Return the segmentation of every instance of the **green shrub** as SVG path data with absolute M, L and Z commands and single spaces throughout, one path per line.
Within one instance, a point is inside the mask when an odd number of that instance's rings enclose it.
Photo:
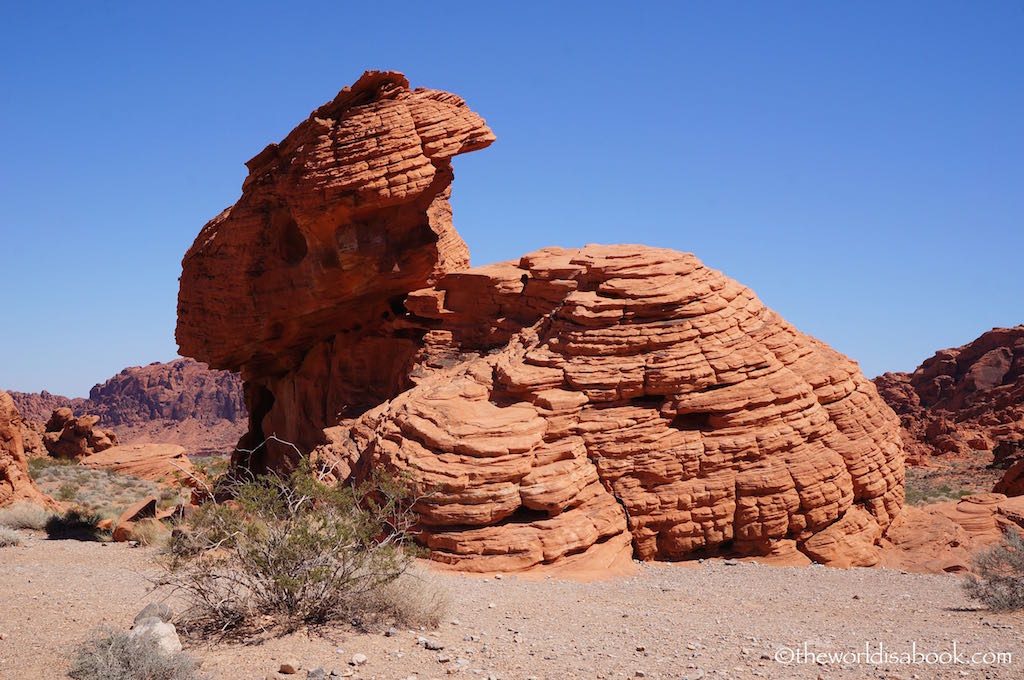
M 55 467 L 78 466 L 77 460 L 69 459 L 65 459 L 53 458 L 48 456 L 42 456 L 32 457 L 28 459 L 28 468 L 30 476 L 34 478 L 44 470 L 50 468 Z
M 974 564 L 978 576 L 969 575 L 964 583 L 965 591 L 970 597 L 983 603 L 992 611 L 1007 611 L 1024 609 L 1024 539 L 1019 532 L 1013 529 L 1006 529 L 1004 543 L 992 547 L 975 557 Z
M 78 488 L 76 485 L 69 483 L 63 483 L 58 489 L 57 496 L 58 500 L 65 501 L 73 500 L 78 495 Z
M 52 515 L 50 511 L 27 501 L 20 501 L 0 510 L 0 526 L 16 529 L 24 529 L 43 530 Z
M 21 545 L 22 541 L 20 535 L 12 529 L 5 527 L 0 527 L 0 548 Z
M 186 625 L 220 630 L 241 629 L 252 623 L 270 621 L 286 628 L 360 618 L 364 610 L 378 608 L 371 596 L 403 575 L 409 568 L 415 552 L 410 533 L 415 517 L 408 509 L 410 501 L 393 480 L 378 478 L 362 486 L 331 487 L 321 482 L 305 463 L 289 477 L 265 476 L 232 484 L 233 500 L 221 503 L 211 500 L 201 506 L 186 523 L 172 534 L 166 582 L 182 593 L 191 607 L 185 614 Z
M 93 638 L 85 641 L 76 651 L 68 676 L 74 680 L 203 680 L 204 676 L 198 672 L 199 663 L 184 652 L 167 653 L 160 649 L 155 639 L 150 636 L 129 637 L 128 633 L 101 628 Z

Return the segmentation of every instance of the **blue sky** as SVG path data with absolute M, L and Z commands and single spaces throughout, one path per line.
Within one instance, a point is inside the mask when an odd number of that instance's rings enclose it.
M 247 160 L 370 67 L 402 70 L 413 84 L 459 92 L 499 136 L 493 147 L 455 160 L 454 219 L 477 264 L 513 258 L 544 245 L 638 242 L 689 251 L 748 286 L 795 325 L 858 360 L 867 375 L 912 368 L 939 348 L 965 343 L 991 327 L 1024 324 L 1024 3 L 897 2 L 648 3 L 636 10 L 623 3 L 348 3 L 7 3 L 0 24 L 0 125 L 4 141 L 0 173 L 0 388 L 81 395 L 125 366 L 172 359 L 179 260 L 204 223 L 238 198 Z

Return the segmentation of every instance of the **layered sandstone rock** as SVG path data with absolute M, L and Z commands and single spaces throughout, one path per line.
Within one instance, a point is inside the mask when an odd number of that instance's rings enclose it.
M 909 463 L 927 463 L 935 456 L 966 456 L 975 451 L 996 449 L 1001 446 L 1017 451 L 1024 443 L 1024 326 L 992 329 L 964 347 L 941 350 L 924 362 L 912 373 L 888 373 L 874 379 L 880 394 L 901 418 Z M 1009 467 L 1014 460 L 1007 460 L 1002 466 Z
M 11 397 L 5 392 L 0 391 L 0 507 L 19 501 L 27 501 L 46 507 L 56 508 L 57 504 L 51 499 L 41 493 L 28 473 L 28 461 L 23 448 L 21 417 L 17 410 Z
M 193 467 L 183 447 L 175 444 L 133 444 L 115 446 L 81 459 L 81 463 L 88 467 L 99 469 L 107 469 L 118 473 L 158 482 L 190 483 Z
M 888 529 L 881 544 L 881 564 L 887 567 L 926 573 L 964 573 L 973 570 L 973 559 L 979 551 L 1003 540 L 1006 530 L 1024 532 L 1024 497 L 1012 498 L 994 492 L 968 496 L 958 501 L 941 502 L 921 507 L 906 508 Z
M 243 375 L 251 429 L 235 462 L 256 471 L 289 469 L 296 461 L 295 449 L 267 439 L 271 434 L 293 443 L 340 480 L 363 479 L 375 468 L 402 473 L 419 495 L 420 537 L 436 560 L 469 570 L 521 570 L 570 563 L 608 568 L 630 558 L 677 559 L 716 553 L 774 556 L 793 562 L 794 551 L 836 565 L 876 564 L 880 539 L 903 502 L 903 453 L 897 420 L 853 362 L 781 320 L 749 290 L 686 253 L 638 246 L 544 249 L 513 261 L 467 270 L 468 253 L 450 223 L 451 156 L 487 146 L 494 135 L 455 95 L 410 87 L 400 74 L 370 72 L 253 160 L 239 201 L 204 227 L 183 261 L 177 336 L 182 353 Z
M 93 415 L 74 416 L 70 408 L 64 407 L 54 411 L 46 424 L 42 437 L 45 448 L 54 458 L 79 459 L 115 446 L 119 443 L 117 436 L 113 431 L 96 427 L 100 417 Z

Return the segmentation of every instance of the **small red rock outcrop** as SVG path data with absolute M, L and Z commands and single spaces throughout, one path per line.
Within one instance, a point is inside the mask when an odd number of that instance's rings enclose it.
M 1024 496 L 1024 458 L 1021 458 L 1008 468 L 1003 476 L 995 485 L 993 491 L 997 493 L 1001 493 L 1010 496 Z
M 218 367 L 242 372 L 251 427 L 235 462 L 256 471 L 289 469 L 297 461 L 294 449 L 271 442 L 256 449 L 270 434 L 292 442 L 340 480 L 363 479 L 375 468 L 404 473 L 419 494 L 420 537 L 437 561 L 470 570 L 525 570 L 565 564 L 608 570 L 630 559 L 678 559 L 719 553 L 753 555 L 795 562 L 794 553 L 839 566 L 877 564 L 882 534 L 902 509 L 904 470 L 898 420 L 854 363 L 822 343 L 802 334 L 761 303 L 752 291 L 686 253 L 632 245 L 540 250 L 513 261 L 468 270 L 468 252 L 450 223 L 451 156 L 487 146 L 495 137 L 456 95 L 410 87 L 401 74 L 370 72 L 253 160 L 239 201 L 205 226 L 183 260 L 177 336 L 181 352 Z
M 957 501 L 949 501 L 905 509 L 888 529 L 882 541 L 881 565 L 913 572 L 936 573 L 965 573 L 972 570 L 974 556 L 981 550 L 1001 541 L 1006 530 L 1024 532 L 1024 497 L 1011 498 L 999 493 L 986 493 L 969 496 Z
M 21 417 L 16 408 L 13 399 L 5 392 L 0 391 L 0 507 L 19 501 L 27 501 L 46 507 L 56 508 L 58 504 L 40 491 L 28 473 L 28 461 L 23 448 Z
M 909 464 L 927 463 L 934 456 L 966 456 L 977 450 L 994 450 L 1001 446 L 1018 451 L 1024 444 L 1024 325 L 1011 328 L 997 328 L 985 333 L 971 343 L 958 348 L 941 350 L 925 361 L 912 373 L 887 373 L 874 379 L 881 396 L 900 416 Z M 1014 460 L 1008 459 L 1001 464 L 1008 468 Z
M 183 447 L 175 444 L 132 444 L 115 446 L 83 458 L 80 462 L 87 467 L 110 470 L 115 472 L 153 481 L 189 484 L 193 467 Z
M 93 415 L 74 416 L 70 408 L 64 407 L 54 410 L 45 426 L 45 431 L 42 436 L 44 445 L 51 457 L 76 460 L 113 447 L 119 443 L 117 436 L 113 431 L 96 428 L 100 417 Z

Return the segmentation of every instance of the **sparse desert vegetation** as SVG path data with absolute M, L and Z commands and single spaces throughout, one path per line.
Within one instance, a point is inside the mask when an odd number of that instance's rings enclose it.
M 231 502 L 209 500 L 172 534 L 165 584 L 185 597 L 189 607 L 185 615 L 192 627 L 202 630 L 248 629 L 257 621 L 261 627 L 276 625 L 289 629 L 299 625 L 382 618 L 407 621 L 420 625 L 437 622 L 442 600 L 410 579 L 408 606 L 391 586 L 407 572 L 416 553 L 410 530 L 415 520 L 401 486 L 383 476 L 364 486 L 332 486 L 322 483 L 305 463 L 288 477 L 271 475 L 230 483 Z
M 12 529 L 44 530 L 53 513 L 39 506 L 29 502 L 21 501 L 4 508 L 0 508 L 0 526 Z
M 44 457 L 30 460 L 30 473 L 41 491 L 84 512 L 97 515 L 102 519 L 116 519 L 126 506 L 148 496 L 158 496 L 161 507 L 169 507 L 188 498 L 188 490 L 163 485 L 131 476 L 106 470 L 88 468 L 74 463 Z
M 22 545 L 21 538 L 17 531 L 0 525 L 0 548 Z
M 74 680 L 203 680 L 204 676 L 198 671 L 199 663 L 185 652 L 167 652 L 161 649 L 156 639 L 147 635 L 132 637 L 128 632 L 100 628 L 76 649 L 68 676 Z
M 992 482 L 987 479 L 979 479 L 975 473 L 975 467 L 965 463 L 949 462 L 937 468 L 927 468 L 907 467 L 905 487 L 906 501 L 907 505 L 923 505 L 940 501 L 957 500 L 971 494 L 989 491 Z
M 1018 530 L 1007 529 L 1003 543 L 990 547 L 975 557 L 975 566 L 977 574 L 969 574 L 963 584 L 968 595 L 984 604 L 994 612 L 1012 611 L 1024 609 L 1024 538 Z

